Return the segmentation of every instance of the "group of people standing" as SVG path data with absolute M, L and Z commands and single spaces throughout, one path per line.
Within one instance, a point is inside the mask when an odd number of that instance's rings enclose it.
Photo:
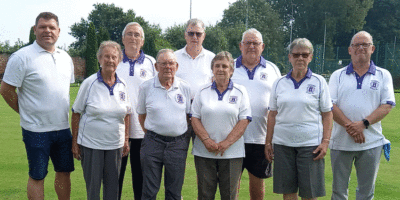
M 307 67 L 313 56 L 313 47 L 310 41 L 304 38 L 295 39 L 290 45 L 288 57 L 293 69 L 283 77 L 276 65 L 261 56 L 265 46 L 260 32 L 255 29 L 246 30 L 239 45 L 241 55 L 235 59 L 226 51 L 215 54 L 203 48 L 202 44 L 206 36 L 204 24 L 200 19 L 192 19 L 187 22 L 184 35 L 187 45 L 179 50 L 161 49 L 155 59 L 142 51 L 145 35 L 142 27 L 136 22 L 128 23 L 122 33 L 123 51 L 118 43 L 111 41 L 102 42 L 96 55 L 101 67 L 99 71 L 84 80 L 72 107 L 71 132 L 68 121 L 69 99 L 69 84 L 74 82 L 73 64 L 71 58 L 63 51 L 54 47 L 60 32 L 57 15 L 45 11 L 37 17 L 34 29 L 37 38 L 33 44 L 18 51 L 10 57 L 1 86 L 0 92 L 10 107 L 20 114 L 23 138 L 26 148 L 29 164 L 28 199 L 44 199 L 43 185 L 50 156 L 56 172 L 55 188 L 59 199 L 69 199 L 71 190 L 70 174 L 74 169 L 73 157 L 81 161 L 88 199 L 100 199 L 100 189 L 103 182 L 103 199 L 120 199 L 128 157 L 130 154 L 134 199 L 156 199 L 159 190 L 164 168 L 165 199 L 182 199 L 181 192 L 184 180 L 187 154 L 191 137 L 197 178 L 199 200 L 214 200 L 218 184 L 222 199 L 237 199 L 241 175 L 245 168 L 249 172 L 250 199 L 264 199 L 264 179 L 273 176 L 273 193 L 283 194 L 283 199 L 316 199 L 325 195 L 324 157 L 330 147 L 333 176 L 332 200 L 348 199 L 348 184 L 353 162 L 357 171 L 358 188 L 356 199 L 372 199 L 382 149 L 390 147 L 389 141 L 383 136 L 380 122 L 395 105 L 392 77 L 388 71 L 376 66 L 370 59 L 375 49 L 371 35 L 363 30 L 355 34 L 348 49 L 351 56 L 351 64 L 332 73 L 328 84 L 322 76 L 314 73 Z

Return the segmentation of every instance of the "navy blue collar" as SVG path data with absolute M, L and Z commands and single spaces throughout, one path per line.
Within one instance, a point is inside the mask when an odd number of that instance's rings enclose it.
M 310 68 L 309 69 L 308 67 L 307 72 L 304 78 L 311 78 L 312 74 L 312 72 Z M 291 75 L 293 70 L 292 68 L 286 76 L 287 79 L 290 79 L 291 77 Z
M 370 66 L 367 72 L 368 73 L 375 75 L 376 71 L 376 67 L 377 67 L 371 59 L 370 64 Z M 346 73 L 346 74 L 350 74 L 355 72 L 353 66 L 352 62 L 347 66 Z
M 228 85 L 227 90 L 229 89 L 229 90 L 233 89 L 233 83 L 230 78 L 229 81 Z M 217 88 L 216 83 L 214 80 L 211 86 L 211 88 L 216 90 Z
M 140 50 L 139 54 L 140 54 L 138 58 L 135 60 L 129 59 L 125 52 L 125 48 L 123 51 L 123 61 L 124 63 L 129 62 L 129 63 L 137 61 L 136 62 L 140 63 L 138 64 L 143 64 L 145 58 L 145 54 L 144 54 L 143 50 Z
M 240 55 L 236 60 L 236 68 L 239 68 L 243 65 L 244 66 L 242 63 L 242 55 Z M 262 56 L 260 56 L 260 61 L 258 65 L 260 65 L 265 68 L 266 68 L 266 61 L 264 57 Z
M 97 77 L 98 81 L 103 82 L 104 82 L 104 81 L 101 75 L 101 68 L 97 73 Z M 116 81 L 116 83 L 122 83 L 122 81 L 118 78 L 117 73 L 115 73 Z

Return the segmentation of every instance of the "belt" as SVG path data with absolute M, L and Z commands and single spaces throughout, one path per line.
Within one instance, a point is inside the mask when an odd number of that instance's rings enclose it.
M 172 142 L 186 137 L 186 133 L 183 134 L 179 136 L 174 137 L 170 136 L 165 136 L 161 135 L 149 130 L 148 129 L 146 134 L 152 135 L 155 138 L 157 138 L 165 142 Z

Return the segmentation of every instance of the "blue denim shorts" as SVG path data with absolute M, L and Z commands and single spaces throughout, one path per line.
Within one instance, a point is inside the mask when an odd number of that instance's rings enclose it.
M 72 144 L 72 137 L 70 129 L 66 129 L 62 130 L 46 132 L 33 132 L 26 130 L 22 128 L 23 140 L 24 141 L 27 153 L 27 157 L 29 164 L 29 176 L 33 179 L 37 180 L 41 180 L 45 178 L 48 172 L 48 166 L 49 158 L 51 158 L 56 172 L 70 172 L 74 171 L 74 166 L 73 155 L 71 150 Z

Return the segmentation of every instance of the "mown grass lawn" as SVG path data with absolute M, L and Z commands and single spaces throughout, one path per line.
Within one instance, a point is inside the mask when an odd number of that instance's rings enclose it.
M 26 158 L 26 154 L 19 124 L 19 117 L 5 102 L 3 98 L 0 98 L 0 184 L 0 199 L 26 199 L 26 185 L 28 177 L 28 163 Z M 400 199 L 400 109 L 398 105 L 391 112 L 382 122 L 385 136 L 391 141 L 392 145 L 391 159 L 389 163 L 382 156 L 378 177 L 376 182 L 375 199 L 380 200 L 387 200 Z M 196 173 L 195 172 L 193 156 L 189 153 L 187 160 L 185 179 L 182 193 L 185 200 L 193 200 L 197 199 Z M 80 162 L 75 160 L 75 171 L 71 174 L 72 188 L 71 199 L 86 199 L 86 191 Z M 45 183 L 45 199 L 57 199 L 53 186 L 54 176 L 54 171 L 50 161 L 48 177 L 47 175 Z M 327 196 L 319 199 L 330 199 L 331 192 L 332 176 L 330 164 L 330 157 L 328 153 L 325 160 L 326 166 L 325 174 L 326 180 L 326 188 Z M 133 199 L 133 193 L 131 187 L 130 168 L 128 165 L 123 192 L 122 199 Z M 245 171 L 242 177 L 239 199 L 250 199 L 248 189 L 249 185 L 247 172 Z M 272 194 L 272 179 L 266 180 L 265 195 L 265 199 L 282 199 L 281 195 Z M 352 172 L 349 190 L 349 199 L 355 199 L 356 180 L 355 169 Z M 77 94 L 78 87 L 71 87 L 71 106 Z M 164 191 L 162 186 L 157 199 L 164 199 Z M 396 93 L 397 103 L 400 98 L 400 93 Z M 220 199 L 218 193 L 216 199 Z

